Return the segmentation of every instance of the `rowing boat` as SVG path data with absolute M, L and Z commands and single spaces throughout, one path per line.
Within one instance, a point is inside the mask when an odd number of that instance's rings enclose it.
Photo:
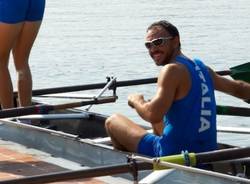
M 65 168 L 70 170 L 114 165 L 127 163 L 130 153 L 113 149 L 110 139 L 107 135 L 104 127 L 104 123 L 107 116 L 102 114 L 75 109 L 68 109 L 66 110 L 55 110 L 46 115 L 32 115 L 15 118 L 0 119 L 0 132 L 1 144 L 11 150 L 19 148 L 27 154 L 36 155 L 37 152 L 42 153 L 39 157 L 46 157 L 43 160 L 49 161 L 54 160 L 53 165 L 58 165 L 62 168 Z M 147 167 L 148 170 L 138 171 L 138 177 L 139 183 L 174 183 L 178 184 L 191 182 L 200 183 L 235 183 L 239 182 L 240 175 L 246 177 L 250 177 L 250 160 L 246 158 L 242 159 L 210 163 L 208 166 L 213 171 L 231 175 L 231 178 L 213 176 L 175 169 L 171 169 L 160 171 L 153 171 Z M 130 183 L 135 180 L 135 174 L 127 173 L 117 175 L 113 178 L 105 181 L 106 183 Z M 34 125 L 19 123 L 28 119 L 32 119 Z M 227 148 L 231 146 L 220 143 L 220 148 Z M 246 183 L 250 181 L 242 178 L 241 183 Z M 57 157 L 59 160 L 55 161 Z
M 75 91 L 97 89 L 103 88 L 99 94 L 90 100 L 73 103 L 54 105 L 49 105 L 42 103 L 41 105 L 0 111 L 0 184 L 20 184 L 45 183 L 58 181 L 71 180 L 69 183 L 93 183 L 131 183 L 137 181 L 140 183 L 171 183 L 175 184 L 190 183 L 218 183 L 222 184 L 227 183 L 250 183 L 250 172 L 249 147 L 244 152 L 240 158 L 233 157 L 229 160 L 219 161 L 215 159 L 204 165 L 201 169 L 179 165 L 133 153 L 116 150 L 112 147 L 110 139 L 107 135 L 104 126 L 106 115 L 89 112 L 90 106 L 85 110 L 71 109 L 80 106 L 94 104 L 114 102 L 116 93 L 116 87 L 156 83 L 156 78 L 143 79 L 126 81 L 116 81 L 115 78 L 108 78 L 108 83 L 102 83 L 37 90 L 33 90 L 32 96 Z M 238 79 L 244 80 L 249 82 L 249 63 L 231 68 L 230 71 L 219 71 L 218 74 L 223 75 L 229 75 Z M 217 106 L 217 114 L 226 115 L 243 116 L 250 117 L 250 108 L 244 108 L 225 106 Z M 250 130 L 245 128 L 241 129 L 218 127 L 219 132 L 243 133 L 248 135 Z M 107 89 L 113 89 L 114 98 L 107 98 L 103 99 L 99 98 Z M 172 169 L 166 169 L 159 171 L 152 170 L 152 165 L 161 166 L 166 166 Z M 77 180 L 72 181 L 72 179 L 95 177 L 105 176 L 97 179 Z M 236 146 L 219 143 L 219 147 L 222 149 Z M 249 146 L 249 138 L 241 141 L 244 146 Z M 182 154 L 181 158 L 187 157 L 187 154 Z M 47 114 L 41 114 L 45 108 Z M 207 152 L 202 154 L 215 154 Z M 26 124 L 31 120 L 32 124 Z

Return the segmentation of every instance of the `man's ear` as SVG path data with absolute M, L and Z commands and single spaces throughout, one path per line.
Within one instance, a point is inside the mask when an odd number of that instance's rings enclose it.
M 175 36 L 173 39 L 174 44 L 173 42 L 174 48 L 176 48 L 180 47 L 180 40 L 179 36 Z

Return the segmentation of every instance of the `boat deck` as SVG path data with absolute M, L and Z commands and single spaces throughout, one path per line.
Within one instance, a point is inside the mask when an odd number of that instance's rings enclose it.
M 12 142 L 0 140 L 0 181 L 12 179 L 16 179 L 24 177 L 37 175 L 46 174 L 63 171 L 80 169 L 84 168 L 76 163 L 66 160 L 60 158 L 56 158 L 44 152 L 28 148 Z M 114 183 L 121 182 L 121 180 L 117 181 L 118 180 L 112 177 L 108 176 L 107 177 L 103 177 L 83 179 L 71 180 L 60 182 L 53 182 L 53 184 L 64 184 L 68 183 L 73 184 L 95 184 Z

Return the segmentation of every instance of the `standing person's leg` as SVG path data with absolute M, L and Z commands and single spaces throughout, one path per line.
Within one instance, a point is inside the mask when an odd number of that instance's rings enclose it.
M 22 27 L 22 23 L 16 24 L 12 24 L 0 23 L 0 98 L 1 106 L 3 109 L 7 108 L 11 108 L 14 106 L 13 99 L 13 89 L 10 74 L 8 68 L 10 52 L 20 31 Z
M 17 73 L 17 84 L 19 100 L 19 105 L 22 106 L 27 106 L 31 105 L 32 91 L 32 78 L 28 61 L 31 49 L 38 33 L 41 23 L 41 21 L 38 21 L 34 22 L 26 22 L 24 23 L 21 31 L 13 49 L 13 56 Z
M 32 78 L 30 69 L 28 61 L 31 49 L 36 38 L 42 21 L 45 7 L 45 0 L 27 0 L 27 2 L 25 14 L 25 22 L 23 26 L 22 30 L 17 40 L 13 49 L 13 54 L 15 65 L 17 72 L 18 75 L 17 84 L 19 100 L 19 105 L 22 106 L 27 106 L 31 105 L 32 91 Z
M 147 131 L 124 116 L 119 114 L 114 114 L 116 115 L 113 115 L 107 119 L 105 124 L 107 132 L 111 138 L 113 144 L 115 148 L 122 150 L 128 151 L 137 152 L 138 145 L 142 137 L 146 134 L 147 134 Z

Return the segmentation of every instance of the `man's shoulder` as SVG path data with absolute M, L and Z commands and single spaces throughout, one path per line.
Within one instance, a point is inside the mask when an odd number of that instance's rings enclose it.
M 163 65 L 162 72 L 165 73 L 165 72 L 170 73 L 175 75 L 179 75 L 186 71 L 187 71 L 187 69 L 183 64 L 175 62 L 176 63 L 170 63 L 164 66 Z

